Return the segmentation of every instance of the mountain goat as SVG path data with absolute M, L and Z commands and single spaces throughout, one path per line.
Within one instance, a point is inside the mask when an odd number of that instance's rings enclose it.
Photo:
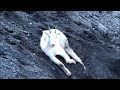
M 72 64 L 76 64 L 76 62 L 78 62 L 82 64 L 84 68 L 85 71 L 86 69 L 86 68 L 82 62 L 81 60 L 69 46 L 67 38 L 62 32 L 57 29 L 51 29 L 43 31 L 42 36 L 40 40 L 40 46 L 43 52 L 56 64 L 62 69 L 67 76 L 70 76 L 71 74 L 71 73 L 60 60 L 55 57 L 56 55 L 60 55 L 61 56 L 65 59 L 66 63 Z M 73 59 L 72 59 L 68 56 L 70 55 Z

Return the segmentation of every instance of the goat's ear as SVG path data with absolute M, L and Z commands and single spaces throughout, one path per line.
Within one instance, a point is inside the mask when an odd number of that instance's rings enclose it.
M 57 33 L 57 35 L 60 35 L 62 33 Z
M 49 33 L 44 31 L 42 32 L 49 36 Z

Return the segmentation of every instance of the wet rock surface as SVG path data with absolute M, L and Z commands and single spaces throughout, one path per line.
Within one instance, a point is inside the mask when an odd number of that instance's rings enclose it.
M 120 77 L 120 21 L 120 12 L 116 11 L 100 11 L 102 12 L 96 11 L 73 11 L 75 12 L 69 11 L 40 11 L 32 12 L 34 11 L 29 12 L 13 11 L 1 11 L 0 14 L 0 78 L 3 79 L 59 79 L 119 79 Z M 82 65 L 77 63 L 76 65 L 70 64 L 66 64 L 63 59 L 62 57 L 57 56 L 65 65 L 72 73 L 72 77 L 67 77 L 61 70 L 58 66 L 53 63 L 42 51 L 40 48 L 39 44 L 41 35 L 42 35 L 42 31 L 48 29 L 48 25 L 52 28 L 56 27 L 66 35 L 69 41 L 70 46 L 82 60 L 85 65 L 87 69 L 86 73 L 85 74 Z

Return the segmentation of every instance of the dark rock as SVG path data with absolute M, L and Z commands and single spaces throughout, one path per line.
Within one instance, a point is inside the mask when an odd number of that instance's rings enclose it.
M 5 78 L 9 79 L 10 78 L 14 79 L 18 78 L 25 79 L 37 78 L 44 79 L 119 79 L 120 77 L 120 69 L 119 71 L 120 63 L 120 41 L 120 31 L 119 27 L 120 21 L 119 16 L 120 12 L 115 11 L 117 12 L 108 11 L 110 12 L 102 11 L 73 11 L 75 12 L 69 11 L 56 11 L 58 12 L 52 11 L 33 11 L 29 12 L 29 11 L 24 12 L 18 11 L 5 11 L 0 13 L 0 78 L 4 79 Z M 72 76 L 68 77 L 67 77 L 61 69 L 56 65 L 44 54 L 40 48 L 39 44 L 41 35 L 42 35 L 42 31 L 48 29 L 49 25 L 51 29 L 52 28 L 56 27 L 66 35 L 68 39 L 70 46 L 82 60 L 85 65 L 87 69 L 85 74 L 82 65 L 77 63 L 76 65 L 68 64 L 66 64 L 62 57 L 57 56 L 65 65 L 72 73 Z

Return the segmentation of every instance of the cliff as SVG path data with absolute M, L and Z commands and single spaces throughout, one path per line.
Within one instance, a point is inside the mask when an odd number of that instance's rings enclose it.
M 28 11 L 24 12 L 20 11 L 1 11 L 0 14 L 0 78 L 5 79 L 11 78 L 12 79 L 68 79 L 119 79 L 120 77 L 120 68 L 119 70 L 120 64 L 120 12 L 114 11 L 99 11 L 101 12 L 95 11 L 56 11 L 58 12 L 52 11 Z M 78 64 L 75 65 L 71 64 L 66 64 L 63 59 L 64 58 L 58 57 L 72 73 L 72 77 L 67 77 L 61 70 L 58 66 L 53 63 L 42 51 L 40 48 L 39 44 L 41 35 L 42 35 L 42 31 L 48 29 L 48 25 L 52 28 L 56 27 L 66 35 L 69 41 L 70 46 L 82 60 L 85 65 L 87 69 L 86 73 L 83 72 L 83 68 L 82 65 Z

